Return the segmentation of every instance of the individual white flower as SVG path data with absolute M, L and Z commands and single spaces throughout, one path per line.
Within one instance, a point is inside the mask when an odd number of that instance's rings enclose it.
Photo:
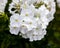
M 13 26 L 20 27 L 21 23 L 19 22 L 22 22 L 22 16 L 21 18 L 19 14 L 15 14 L 11 16 L 10 19 L 10 26 L 11 26 L 15 27 Z
M 48 10 L 49 10 L 49 14 L 47 16 L 49 22 L 54 19 L 54 14 L 56 10 L 55 8 L 56 6 L 54 0 L 47 0 L 43 2 L 45 3 Z M 52 4 L 53 4 L 53 5 L 52 6 Z
M 8 0 L 0 0 L 0 12 L 4 12 L 7 1 Z
M 40 9 L 39 7 L 40 15 L 46 17 L 49 12 L 49 10 L 44 6 L 46 5 L 41 5 Z M 44 12 L 44 16 L 43 14 Z
M 28 2 L 26 2 L 22 4 L 21 7 L 22 10 L 27 9 L 31 6 L 28 4 L 26 3 Z
M 49 14 L 49 10 L 44 6 L 46 5 L 42 5 L 39 9 L 38 8 L 36 12 L 38 13 L 35 13 L 37 18 L 38 18 L 39 21 L 40 19 L 40 23 L 42 26 L 42 28 L 46 28 L 49 22 L 48 23 L 47 15 Z M 44 14 L 44 15 L 43 16 L 43 14 Z
M 20 13 L 21 9 L 20 10 L 20 5 L 21 5 L 19 0 L 13 0 L 11 4 L 9 4 L 9 10 L 11 14 Z
M 21 10 L 21 14 L 20 15 L 24 17 L 26 17 L 33 18 L 34 16 L 34 12 L 35 12 L 33 8 L 32 9 L 30 8 L 26 9 Z M 32 12 L 33 12 L 33 13 L 32 14 Z
M 45 37 L 43 36 L 46 35 L 46 30 L 44 29 L 41 28 L 43 27 L 38 27 L 33 30 L 34 32 L 32 34 L 33 40 L 37 41 L 35 40 L 40 40 Z
M 10 33 L 13 34 L 18 35 L 18 34 L 20 30 L 20 28 L 15 26 L 15 27 L 10 26 L 9 29 L 10 27 Z
M 56 0 L 57 2 L 58 7 L 60 8 L 60 0 Z
M 19 33 L 21 24 L 22 16 L 21 18 L 19 14 L 15 14 L 11 16 L 10 19 L 10 26 L 9 24 L 10 29 L 10 33 L 13 34 L 17 35 Z

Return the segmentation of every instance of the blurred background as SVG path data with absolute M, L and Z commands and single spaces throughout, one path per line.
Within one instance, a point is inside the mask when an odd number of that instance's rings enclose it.
M 20 38 L 22 37 L 20 36 L 11 35 L 9 32 L 8 23 L 9 25 L 9 20 L 7 18 L 6 20 L 5 17 L 3 17 L 1 18 L 1 15 L 0 16 L 1 21 L 0 19 L 0 48 L 60 48 L 60 5 L 58 5 L 60 2 L 58 1 L 57 3 L 57 0 L 55 0 L 56 4 L 56 13 L 54 15 L 55 18 L 50 22 L 46 30 L 47 30 L 47 34 L 46 35 L 44 39 L 43 37 L 43 39 L 39 41 L 29 42 L 29 40 L 27 39 Z M 11 1 L 12 0 L 8 0 L 8 2 L 5 9 L 5 13 L 9 15 L 7 16 L 10 17 L 10 15 L 8 11 L 8 6 L 10 5 L 8 5 Z M 2 18 L 4 18 L 3 20 Z

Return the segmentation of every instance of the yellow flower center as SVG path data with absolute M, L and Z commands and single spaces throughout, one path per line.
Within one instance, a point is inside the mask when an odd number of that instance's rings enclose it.
M 17 18 L 15 21 L 18 22 Z
M 26 13 L 25 16 L 28 16 L 28 13 Z

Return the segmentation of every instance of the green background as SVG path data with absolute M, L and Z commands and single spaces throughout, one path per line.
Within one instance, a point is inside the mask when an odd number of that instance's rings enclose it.
M 8 28 L 9 20 L 8 20 L 11 14 L 9 14 L 9 12 L 8 12 L 8 6 L 9 6 L 9 4 L 11 2 L 11 0 L 8 0 L 8 2 L 5 9 L 5 12 L 7 15 L 4 14 L 3 15 L 0 15 L 0 48 L 60 48 L 60 9 L 56 6 L 56 13 L 54 14 L 54 17 L 55 17 L 49 24 L 46 30 L 47 30 L 47 34 L 46 34 L 45 38 L 43 38 L 42 40 L 38 41 L 29 42 L 29 40 L 28 39 L 25 39 L 18 35 L 17 36 L 10 34 L 10 32 L 9 32 L 9 28 Z M 7 16 L 8 15 L 8 16 Z

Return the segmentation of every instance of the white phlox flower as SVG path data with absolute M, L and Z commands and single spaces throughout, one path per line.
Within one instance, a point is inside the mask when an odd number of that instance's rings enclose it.
M 22 16 L 21 18 L 19 14 L 15 14 L 11 16 L 10 19 L 10 27 L 9 25 L 11 34 L 13 34 L 17 35 L 19 32 L 21 24 L 20 22 L 22 22 Z
M 7 1 L 8 0 L 0 0 L 0 12 L 4 12 Z
M 56 0 L 57 2 L 58 7 L 60 8 L 60 0 Z
M 9 4 L 9 10 L 11 14 L 18 13 L 20 13 L 21 9 L 20 6 L 21 4 L 19 0 L 12 0 L 12 2 L 13 3 Z
M 35 40 L 33 41 L 40 40 L 45 37 L 43 36 L 46 34 L 46 30 L 45 29 L 41 29 L 43 28 L 39 26 L 39 27 L 36 28 L 32 30 L 27 32 L 26 34 L 22 34 L 22 37 L 25 38 L 29 38 L 31 42 L 32 41 Z
M 54 0 L 12 0 L 11 4 L 9 6 L 9 12 L 12 14 L 10 18 L 10 26 L 9 24 L 10 32 L 11 34 L 23 36 L 21 37 L 25 38 L 29 38 L 29 41 L 33 41 L 42 40 L 40 39 L 44 38 L 44 35 L 45 37 L 47 30 L 46 32 L 47 25 L 48 27 L 50 20 L 51 22 L 54 17 L 55 9 L 55 4 Z M 53 4 L 53 5 L 52 6 L 52 4 Z

